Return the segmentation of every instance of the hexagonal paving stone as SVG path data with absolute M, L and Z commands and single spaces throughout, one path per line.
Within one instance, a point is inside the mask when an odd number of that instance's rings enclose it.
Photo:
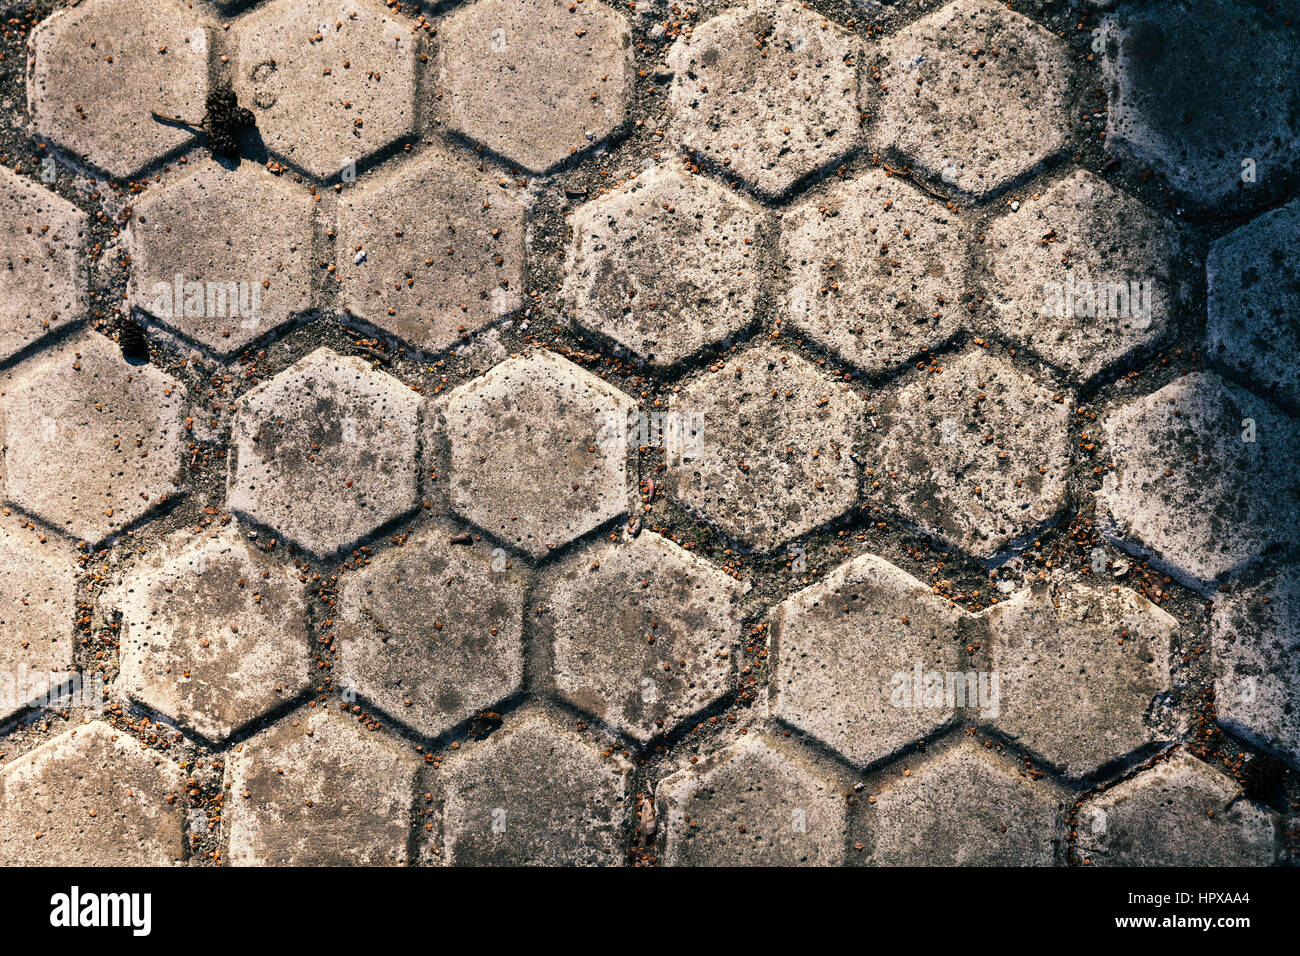
M 1181 751 L 1154 767 L 1087 800 L 1076 815 L 1076 856 L 1095 866 L 1265 866 L 1274 863 L 1275 823 L 1270 812 L 1246 799 L 1233 779 Z
M 872 800 L 860 803 L 864 833 L 862 863 L 890 866 L 1050 866 L 1060 864 L 1065 802 L 1063 792 L 1046 780 L 1033 780 L 1006 757 L 1000 757 L 974 740 L 965 740 L 915 768 L 908 760 L 909 776 L 898 773 Z
M 417 502 L 416 452 L 421 400 L 413 391 L 385 373 L 377 372 L 359 358 L 342 356 L 322 347 L 278 375 L 245 394 L 238 403 L 232 438 L 228 487 L 228 508 L 270 527 L 321 557 L 329 556 L 413 509 Z
M 28 87 L 28 106 L 40 135 L 118 179 L 134 176 L 151 163 L 194 141 L 194 133 L 182 126 L 155 121 L 148 116 L 151 110 L 197 122 L 203 117 L 207 92 L 208 33 L 199 17 L 187 6 L 170 0 L 89 0 L 58 10 L 34 30 L 30 42 L 33 55 Z
M 1167 707 L 1163 698 L 1171 689 L 1170 663 L 1171 643 L 1179 628 L 1175 619 L 1129 588 L 1072 584 L 1061 587 L 1039 585 L 1021 591 L 987 612 L 991 634 L 991 661 L 999 679 L 1000 702 L 990 721 L 999 731 L 1072 777 L 1083 777 L 1141 748 L 1169 738 L 1169 728 L 1158 725 Z
M 975 707 L 980 700 L 977 674 L 970 670 L 971 684 L 960 689 L 949 679 L 953 697 L 946 697 L 945 676 L 962 673 L 963 619 L 973 620 L 970 615 L 931 594 L 929 587 L 877 556 L 866 554 L 840 566 L 818 583 L 791 596 L 773 611 L 777 646 L 774 676 L 776 716 L 839 752 L 852 763 L 862 768 L 932 733 L 954 719 L 958 707 Z M 939 675 L 933 700 L 927 698 L 929 683 L 917 674 Z
M 1220 723 L 1260 746 L 1277 752 L 1300 768 L 1300 566 L 1291 562 L 1259 583 L 1216 598 L 1209 625 L 1216 667 L 1215 708 Z
M 537 558 L 627 511 L 628 483 L 623 436 L 608 423 L 626 422 L 634 404 L 626 395 L 582 368 L 550 352 L 542 350 L 501 363 L 480 378 L 457 388 L 447 399 L 445 413 L 450 446 L 450 492 L 452 507 L 461 515 Z
M 672 395 L 669 408 L 690 426 L 684 456 L 669 456 L 665 484 L 673 498 L 749 546 L 765 552 L 846 512 L 856 500 L 858 474 L 852 458 L 861 448 L 855 438 L 867 408 L 855 394 L 833 381 L 805 359 L 765 344 L 732 357 L 725 368 L 715 368 Z
M 131 305 L 222 357 L 240 352 L 259 338 L 312 309 L 312 201 L 307 192 L 289 187 L 253 163 L 244 163 L 232 171 L 214 162 L 203 165 L 200 171 L 159 191 L 149 191 L 136 207 L 132 222 Z
M 284 719 L 231 752 L 227 766 L 226 816 L 229 826 L 229 860 L 235 866 L 360 866 L 405 865 L 415 782 L 419 762 L 414 751 L 366 729 L 331 704 L 320 706 L 297 719 Z
M 863 458 L 869 473 L 868 495 L 923 531 L 985 560 L 1020 542 L 1044 523 L 1053 520 L 1065 506 L 1071 397 L 1034 380 L 1002 356 L 976 347 L 947 361 L 912 374 L 882 396 L 874 419 L 880 439 Z
M 875 74 L 864 69 L 862 108 L 874 120 L 868 138 L 876 149 L 897 148 L 928 178 L 939 178 L 976 200 L 999 189 L 1064 147 L 1069 123 L 1067 103 L 1071 53 L 1064 42 L 1038 24 L 992 0 L 957 0 L 882 41 L 875 59 Z
M 775 198 L 785 193 L 800 179 L 839 160 L 852 148 L 858 124 L 856 63 L 860 48 L 854 35 L 810 10 L 769 0 L 755 0 L 711 18 L 677 41 L 667 54 L 667 65 L 674 73 L 670 96 L 673 135 L 682 145 L 735 174 L 764 195 Z
M 37 340 L 77 319 L 87 308 L 87 275 L 83 259 L 87 218 L 81 210 L 55 194 L 28 181 L 5 168 L 0 168 L 0 259 L 0 361 L 6 360 Z
M 597 0 L 577 4 L 564 0 L 478 0 L 449 14 L 439 23 L 438 86 L 446 125 L 532 172 L 543 173 L 571 155 L 607 137 L 622 125 L 631 97 L 633 81 L 632 39 L 625 17 Z
M 889 371 L 924 351 L 937 348 L 954 335 L 961 324 L 960 308 L 968 257 L 966 236 L 961 220 L 942 204 L 893 177 L 872 171 L 855 180 L 835 183 L 828 192 L 814 194 L 783 218 L 782 252 L 790 283 L 784 300 L 790 319 L 816 343 L 874 375 Z
M 1184 3 L 1155 0 L 1141 5 L 1128 5 L 1103 19 L 1106 43 L 1102 63 L 1109 96 L 1106 142 L 1165 175 L 1175 187 L 1206 203 L 1252 188 L 1242 182 L 1244 160 L 1253 160 L 1256 179 L 1264 183 L 1283 175 L 1300 153 L 1300 122 L 1297 118 L 1294 85 L 1283 80 L 1300 74 L 1300 27 L 1293 4 L 1270 5 L 1238 0 L 1201 0 L 1191 18 Z M 1232 42 L 1226 44 L 1222 33 L 1205 24 L 1231 24 Z M 1224 75 L 1237 78 L 1232 84 L 1222 83 Z
M 1258 385 L 1271 398 L 1294 409 L 1300 409 L 1300 368 L 1293 358 L 1300 350 L 1300 241 L 1300 199 L 1250 222 L 1214 243 L 1207 258 L 1208 288 L 1208 353 L 1211 359 Z
M 342 300 L 348 312 L 364 322 L 427 351 L 439 351 L 519 308 L 524 284 L 524 209 L 489 176 L 440 148 L 433 148 L 413 167 L 404 167 L 384 181 L 346 190 L 340 203 L 337 251 Z
M 656 166 L 610 193 L 582 206 L 572 217 L 573 237 L 566 296 L 574 299 L 578 323 L 608 337 L 655 365 L 669 365 L 736 333 L 752 321 L 759 279 L 754 242 L 760 238 L 760 209 L 703 177 L 691 175 L 674 166 Z
M 575 732 L 554 727 L 545 717 L 533 715 L 513 719 L 506 727 L 444 761 L 439 775 L 443 833 L 440 858 L 446 865 L 567 865 L 617 865 L 621 862 L 628 764 L 620 756 L 606 757 Z
M 330 178 L 388 146 L 411 131 L 414 120 L 419 39 L 409 23 L 388 17 L 374 0 L 358 0 L 344 5 L 335 0 L 278 0 L 255 11 L 238 23 L 233 84 L 241 104 L 254 110 L 259 134 L 269 151 L 320 178 Z
M 185 857 L 182 796 L 184 779 L 177 767 L 159 752 L 143 748 L 137 740 L 97 720 L 59 735 L 31 752 L 7 763 L 0 775 L 0 866 L 155 866 L 177 863 Z
M 740 614 L 735 604 L 743 590 L 740 583 L 705 561 L 656 534 L 647 531 L 633 539 L 582 551 L 559 565 L 536 601 L 542 638 L 553 642 L 557 688 L 566 699 L 642 743 L 671 730 L 728 691 L 733 681 L 732 646 L 740 640 Z
M 0 429 L 4 450 L 4 498 L 23 510 L 95 546 L 177 493 L 181 479 L 185 437 L 186 391 L 182 385 L 153 366 L 127 364 L 116 345 L 101 335 L 85 332 L 49 350 L 23 369 L 0 403 Z
M 658 787 L 660 827 L 665 831 L 663 860 L 669 866 L 782 866 L 801 865 L 834 866 L 843 863 L 846 819 L 845 796 L 794 758 L 786 756 L 752 733 L 694 766 L 665 778 Z
M 1300 488 L 1294 480 L 1293 462 L 1300 460 L 1300 427 L 1267 403 L 1211 373 L 1198 372 L 1181 377 L 1152 394 L 1130 402 L 1104 420 L 1114 468 L 1106 473 L 1099 496 L 1102 530 L 1121 547 L 1151 558 L 1157 565 L 1189 586 L 1200 587 L 1250 564 L 1270 548 L 1290 544 L 1300 533 Z
M 77 568 L 73 562 L 37 542 L 36 532 L 10 531 L 0 526 L 0 722 L 32 703 L 44 701 L 52 689 L 57 693 L 64 679 L 53 675 L 67 672 L 73 663 L 73 630 Z
M 991 269 L 989 296 L 994 324 L 1010 341 L 1027 346 L 1044 358 L 1080 379 L 1089 379 L 1162 336 L 1178 305 L 1170 269 L 1180 252 L 1175 226 L 1088 171 L 1080 170 L 1050 186 L 1042 195 L 1023 200 L 1017 212 L 1008 212 L 989 226 L 983 249 Z
M 454 544 L 450 541 L 461 529 L 441 520 L 420 528 L 405 545 L 388 550 L 343 582 L 335 624 L 338 637 L 338 666 L 341 683 L 430 738 L 490 707 L 520 689 L 524 658 L 521 643 L 525 580 L 521 573 L 505 568 L 506 561 L 485 543 Z
M 304 588 L 297 573 L 250 543 L 237 527 L 229 526 L 217 533 L 183 537 L 129 572 L 122 585 L 121 684 L 135 700 L 181 722 L 212 741 L 220 741 L 308 687 L 311 661 Z

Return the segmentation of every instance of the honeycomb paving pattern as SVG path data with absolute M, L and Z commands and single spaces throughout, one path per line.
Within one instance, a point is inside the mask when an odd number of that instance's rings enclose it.
M 546 866 L 1294 866 L 1300 859 L 1300 537 L 1297 218 L 1300 214 L 1300 5 L 1294 0 L 712 0 L 702 5 L 620 0 L 43 0 L 9 9 L 0 39 L 0 864 Z

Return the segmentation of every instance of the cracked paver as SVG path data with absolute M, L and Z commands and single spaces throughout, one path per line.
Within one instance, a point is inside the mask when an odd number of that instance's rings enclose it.
M 73 661 L 73 630 L 77 568 L 73 562 L 50 547 L 42 545 L 34 532 L 0 527 L 0 676 L 8 693 L 0 694 L 0 721 L 6 720 L 32 702 L 43 702 L 64 687 L 65 678 L 54 676 L 68 671 Z

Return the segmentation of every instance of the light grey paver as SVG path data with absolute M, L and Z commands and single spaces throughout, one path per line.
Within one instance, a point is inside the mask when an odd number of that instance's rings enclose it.
M 972 619 L 945 599 L 931 595 L 929 587 L 877 556 L 868 553 L 838 567 L 818 583 L 791 596 L 772 612 L 778 636 L 774 676 L 776 716 L 836 750 L 857 767 L 864 767 L 938 730 L 957 716 L 959 707 L 977 705 L 976 684 L 950 705 L 944 695 L 944 675 L 962 673 L 963 619 Z M 927 699 L 925 677 L 916 682 L 919 674 L 939 674 L 939 700 Z
M 1293 5 L 1264 5 L 1238 0 L 1206 0 L 1197 4 L 1195 17 L 1186 17 L 1187 8 L 1173 0 L 1158 0 L 1138 5 L 1128 4 L 1102 20 L 1105 44 L 1102 64 L 1109 98 L 1106 143 L 1164 174 L 1172 185 L 1201 202 L 1215 202 L 1237 193 L 1249 196 L 1250 186 L 1243 182 L 1244 162 L 1250 159 L 1256 182 L 1263 184 L 1282 176 L 1300 153 L 1300 121 L 1296 116 L 1294 86 L 1285 81 L 1300 72 L 1300 28 Z M 1219 23 L 1232 32 L 1228 42 L 1223 31 L 1206 26 Z M 1237 77 L 1234 83 L 1222 83 L 1223 76 Z
M 860 399 L 800 356 L 763 344 L 736 354 L 673 394 L 669 407 L 686 429 L 683 454 L 669 456 L 665 485 L 672 497 L 727 533 L 759 551 L 767 551 L 848 511 L 856 499 L 858 477 L 852 456 L 861 450 L 856 437 L 867 408 Z
M 28 181 L 5 168 L 0 168 L 0 259 L 0 361 L 7 359 L 46 335 L 81 317 L 87 307 L 87 277 L 84 260 L 87 217 L 83 212 L 61 197 Z
M 977 200 L 999 189 L 1064 147 L 1068 128 L 1067 100 L 1071 55 L 1064 42 L 1038 24 L 992 0 L 957 0 L 887 37 L 867 57 L 862 74 L 862 109 L 869 117 L 868 142 L 876 149 L 897 148 L 925 177 L 947 183 Z
M 999 706 L 989 722 L 1001 732 L 1072 777 L 1082 777 L 1145 746 L 1167 739 L 1169 728 L 1159 727 L 1171 688 L 1170 657 L 1179 624 L 1173 617 L 1127 587 L 1075 583 L 1058 587 L 1043 585 L 1026 588 L 988 611 L 992 665 L 999 682 Z
M 185 856 L 183 825 L 183 778 L 175 764 L 158 752 L 143 748 L 138 741 L 98 720 L 63 733 L 31 752 L 6 764 L 0 775 L 0 866 L 157 866 L 180 862 Z
M 253 110 L 262 141 L 270 152 L 322 179 L 333 177 L 411 132 L 415 115 L 416 74 L 419 40 L 410 23 L 388 17 L 376 0 L 275 0 L 258 8 L 236 23 L 233 86 L 242 106 Z
M 122 586 L 121 685 L 135 700 L 187 725 L 213 741 L 220 741 L 308 687 L 312 659 L 307 630 L 307 610 L 298 573 L 250 543 L 240 527 L 232 525 L 216 533 L 189 534 L 154 553 L 126 576 Z
M 445 414 L 451 459 L 449 480 L 452 506 L 457 513 L 537 558 L 627 511 L 629 490 L 626 467 L 624 426 L 633 407 L 631 399 L 591 373 L 549 351 L 541 350 L 500 363 L 484 376 L 457 388 L 446 400 Z
M 806 175 L 837 162 L 852 148 L 858 125 L 856 62 L 860 46 L 853 34 L 806 8 L 765 0 L 749 0 L 706 21 L 675 42 L 666 59 L 673 76 L 670 100 L 673 112 L 672 134 L 681 145 L 737 176 L 767 197 L 779 197 Z
M 791 321 L 817 343 L 873 375 L 893 370 L 919 353 L 942 345 L 961 327 L 968 237 L 959 217 L 943 203 L 882 172 L 873 171 L 849 182 L 837 182 L 826 194 L 814 193 L 783 218 L 782 249 L 789 282 L 784 301 Z
M 1076 815 L 1076 856 L 1095 866 L 1262 866 L 1274 862 L 1275 821 L 1266 810 L 1246 799 L 1230 777 L 1183 752 L 1088 800 Z
M 910 757 L 903 764 L 912 771 L 907 777 L 900 772 L 860 810 L 864 830 L 862 863 L 892 866 L 1049 866 L 1061 864 L 1065 793 L 1045 779 L 1034 780 L 1006 757 L 999 756 L 975 740 L 965 740 L 936 757 L 927 759 L 919 765 Z
M 439 773 L 443 836 L 439 857 L 447 865 L 522 865 L 563 866 L 614 865 L 621 863 L 628 765 L 621 757 L 603 755 L 574 731 L 560 729 L 538 714 L 514 718 L 503 728 L 445 761 Z
M 383 552 L 361 571 L 344 579 L 335 624 L 338 640 L 337 671 L 342 684 L 427 736 L 435 736 L 481 711 L 486 710 L 520 688 L 523 673 L 522 628 L 525 581 L 518 569 L 507 569 L 504 554 L 495 554 L 488 543 L 453 544 L 460 529 L 443 520 L 421 526 L 406 544 Z
M 1213 243 L 1207 259 L 1208 297 L 1207 350 L 1211 359 L 1256 385 L 1273 400 L 1300 410 L 1300 367 L 1294 359 L 1300 348 L 1300 220 L 1300 199 L 1266 214 Z
M 4 451 L 4 497 L 8 502 L 91 545 L 100 543 L 178 492 L 185 442 L 186 391 L 182 385 L 153 366 L 128 364 L 116 345 L 101 335 L 86 332 L 49 349 L 23 366 L 13 386 L 0 401 L 0 428 Z
M 208 31 L 192 8 L 172 0 L 88 0 L 63 8 L 37 27 L 29 41 L 35 57 L 27 86 L 29 108 L 41 135 L 116 178 L 135 176 L 148 165 L 194 140 L 195 134 L 186 128 L 153 120 L 150 111 L 198 122 L 204 116 L 209 52 Z
M 633 79 L 632 38 L 624 16 L 598 0 L 477 0 L 450 13 L 438 26 L 437 88 L 445 124 L 532 172 L 544 173 L 571 155 L 607 138 L 622 125 L 630 102 Z
M 1209 626 L 1216 666 L 1215 711 L 1220 723 L 1254 743 L 1278 753 L 1300 767 L 1300 565 L 1284 564 L 1262 581 L 1216 598 Z
M 51 675 L 67 672 L 73 661 L 73 628 L 77 569 L 72 562 L 47 545 L 40 545 L 36 532 L 0 527 L 0 722 L 7 719 L 31 702 L 43 702 L 52 690 L 57 694 L 65 678 Z
M 524 284 L 524 209 L 495 179 L 447 151 L 434 147 L 413 167 L 405 167 L 377 182 L 346 189 L 340 205 L 336 251 L 342 303 L 354 317 L 426 351 L 439 351 L 519 308 Z
M 222 356 L 233 355 L 312 308 L 312 199 L 302 188 L 296 191 L 253 163 L 243 163 L 233 171 L 213 162 L 203 164 L 198 172 L 159 191 L 150 191 L 139 203 L 132 223 L 131 304 L 179 333 Z
M 1159 339 L 1174 318 L 1179 304 L 1171 273 L 1179 253 L 1179 236 L 1172 224 L 1086 170 L 1078 170 L 1035 196 L 1021 201 L 1017 211 L 1008 211 L 990 225 L 982 251 L 991 268 L 989 296 L 995 325 L 1010 341 L 1027 346 L 1048 361 L 1082 379 L 1089 379 Z
M 1177 379 L 1154 393 L 1131 402 L 1104 420 L 1115 468 L 1106 473 L 1099 497 L 1100 526 L 1117 544 L 1151 558 L 1186 585 L 1203 586 L 1256 560 L 1268 548 L 1290 543 L 1300 534 L 1300 488 L 1295 484 L 1293 463 L 1300 458 L 1300 426 L 1260 399 L 1210 373 L 1196 372 Z
M 798 760 L 777 751 L 751 731 L 745 738 L 693 766 L 665 778 L 658 787 L 659 819 L 665 832 L 663 860 L 668 866 L 748 866 L 839 865 L 844 859 L 846 808 L 845 795 Z
M 229 825 L 229 860 L 235 866 L 361 866 L 402 865 L 406 864 L 417 764 L 415 752 L 364 728 L 357 720 L 340 712 L 335 701 L 292 719 L 283 720 L 235 749 L 227 762 L 226 819 Z
M 270 527 L 321 557 L 329 556 L 416 507 L 417 500 L 416 455 L 421 399 L 391 376 L 373 370 L 366 362 L 322 348 L 241 397 L 233 430 L 228 489 L 229 509 Z
M 655 166 L 617 189 L 580 207 L 572 217 L 573 235 L 566 293 L 574 299 L 577 320 L 582 326 L 606 336 L 655 365 L 669 365 L 734 334 L 752 322 L 759 281 L 758 243 L 762 214 L 754 204 L 701 176 L 688 174 L 676 166 Z
M 985 560 L 1016 544 L 1059 513 L 1066 501 L 1066 471 L 1069 461 L 1070 395 L 1033 378 L 1005 358 L 987 349 L 974 348 L 913 373 L 881 395 L 873 420 L 879 436 L 864 454 L 869 499 L 898 513 L 916 527 Z
M 740 613 L 735 605 L 743 590 L 741 584 L 716 567 L 648 530 L 632 540 L 585 549 L 558 565 L 534 602 L 542 637 L 553 642 L 557 688 L 566 699 L 643 743 L 674 728 L 730 690 L 734 679 L 734 650 L 741 640 Z

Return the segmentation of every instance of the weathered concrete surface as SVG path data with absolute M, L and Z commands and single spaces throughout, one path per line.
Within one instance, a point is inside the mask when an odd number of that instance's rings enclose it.
M 673 394 L 668 408 L 683 424 L 685 437 L 681 454 L 669 454 L 664 484 L 672 497 L 747 546 L 766 552 L 847 512 L 856 499 L 858 475 L 852 456 L 861 451 L 858 436 L 866 409 L 860 398 L 803 358 L 765 343 L 731 356 Z
M 523 673 L 522 622 L 526 580 L 517 569 L 509 569 L 507 558 L 484 542 L 452 543 L 462 529 L 443 520 L 422 525 L 408 542 L 384 552 L 361 571 L 344 579 L 334 623 L 338 642 L 337 681 L 427 737 L 433 737 L 491 707 L 520 688 Z
M 1067 100 L 1071 55 L 1064 42 L 1038 24 L 992 0 L 958 0 L 886 37 L 868 52 L 861 77 L 862 109 L 870 118 L 867 139 L 874 150 L 897 150 L 925 177 L 960 190 L 967 198 L 978 200 L 998 190 L 1065 147 L 1067 131 Z
M 249 542 L 242 528 L 232 524 L 218 532 L 183 535 L 130 571 L 123 582 L 120 602 L 121 686 L 134 699 L 215 741 L 222 741 L 243 726 L 293 698 L 308 686 L 311 660 L 304 589 L 297 573 Z
M 366 362 L 322 348 L 241 397 L 232 434 L 227 498 L 228 508 L 269 527 L 322 558 L 346 548 L 389 521 L 414 509 L 417 497 L 416 453 L 422 400 L 390 375 L 372 370 Z
M 543 715 L 514 716 L 512 723 L 446 761 L 439 773 L 442 837 L 432 858 L 448 865 L 523 865 L 566 866 L 619 865 L 624 855 L 622 833 L 626 809 L 627 762 L 619 756 L 605 756 L 578 733 L 556 727 Z
M 1293 541 L 1300 532 L 1300 488 L 1294 480 L 1294 462 L 1300 459 L 1300 427 L 1264 401 L 1210 373 L 1196 371 L 1113 412 L 1104 422 L 1114 468 L 1107 471 L 1098 498 L 1105 532 L 1121 546 L 1150 557 L 1172 575 L 1193 587 L 1205 587 L 1224 574 L 1241 570 L 1271 548 Z
M 443 410 L 450 447 L 450 493 L 453 510 L 504 540 L 537 558 L 625 512 L 628 506 L 625 424 L 634 405 L 630 398 L 591 373 L 549 351 L 541 350 L 500 363 L 486 375 L 456 389 L 447 399 Z
M 971 693 L 968 704 L 927 699 L 925 680 L 915 681 L 916 673 L 953 674 L 967 670 L 962 665 L 963 621 L 974 619 L 942 598 L 930 595 L 930 588 L 877 556 L 866 554 L 838 567 L 822 581 L 791 596 L 772 612 L 777 647 L 774 677 L 775 714 L 786 723 L 806 733 L 862 768 L 937 731 L 957 716 L 959 706 L 975 707 L 977 694 Z
M 669 866 L 754 866 L 839 865 L 845 857 L 845 796 L 798 760 L 775 750 L 755 733 L 692 767 L 665 778 L 658 789 L 659 817 L 664 834 L 663 860 Z
M 759 282 L 758 245 L 762 228 L 762 213 L 756 205 L 700 175 L 692 175 L 675 166 L 657 165 L 610 193 L 581 206 L 572 216 L 573 236 L 565 296 L 573 298 L 576 320 L 584 327 L 609 338 L 652 364 L 668 366 L 733 335 L 752 323 Z
M 159 752 L 143 748 L 136 739 L 97 720 L 63 733 L 31 752 L 4 765 L 0 775 L 0 866 L 137 866 L 173 864 L 184 860 L 183 776 L 172 761 Z
M 858 123 L 856 63 L 861 45 L 854 35 L 810 10 L 766 0 L 750 0 L 704 22 L 676 42 L 667 55 L 667 68 L 673 73 L 670 100 L 673 113 L 671 133 L 681 145 L 769 197 L 780 197 L 803 177 L 840 160 L 852 147 Z
M 52 547 L 39 543 L 38 535 L 30 530 L 0 526 L 0 720 L 5 720 L 30 703 L 44 700 L 66 680 L 52 675 L 68 671 L 73 659 L 73 631 L 77 567 Z
M 1182 752 L 1087 801 L 1077 814 L 1075 855 L 1092 866 L 1258 866 L 1272 864 L 1274 857 L 1275 822 L 1267 811 L 1245 798 L 1229 776 Z
M 622 125 L 630 102 L 633 79 L 632 38 L 624 16 L 596 0 L 579 4 L 562 0 L 477 0 L 449 14 L 439 26 L 436 86 L 444 121 L 450 127 L 530 171 L 540 174 L 610 135 Z
M 14 383 L 0 399 L 0 436 L 4 453 L 4 500 L 91 545 L 104 541 L 176 494 L 181 486 L 187 392 L 179 382 L 152 365 L 131 365 L 123 359 L 117 347 L 102 336 L 87 332 L 54 346 L 23 365 Z
M 536 634 L 553 645 L 556 687 L 563 698 L 643 743 L 672 730 L 731 689 L 735 679 L 735 649 L 742 639 L 738 601 L 744 589 L 741 584 L 709 563 L 650 531 L 637 537 L 582 550 L 556 566 L 534 600 Z
M 87 216 L 73 205 L 4 168 L 0 170 L 0 260 L 0 362 L 11 357 L 44 336 L 69 324 L 84 313 L 87 303 L 87 277 L 84 258 Z
M 235 866 L 360 866 L 405 865 L 418 760 L 414 751 L 366 729 L 355 719 L 339 712 L 335 702 L 283 720 L 236 748 L 227 762 L 227 819 L 229 826 L 229 860 Z

